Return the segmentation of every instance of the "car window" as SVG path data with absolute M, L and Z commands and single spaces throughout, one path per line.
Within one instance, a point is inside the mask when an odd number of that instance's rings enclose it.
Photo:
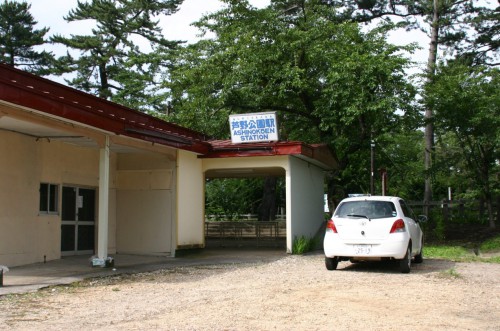
M 403 200 L 399 200 L 399 202 L 401 206 L 404 216 L 407 217 L 414 219 L 414 216 L 412 211 Z
M 366 217 L 371 219 L 393 217 L 397 215 L 395 206 L 392 202 L 388 201 L 349 201 L 341 203 L 335 212 L 334 216 L 339 217 Z

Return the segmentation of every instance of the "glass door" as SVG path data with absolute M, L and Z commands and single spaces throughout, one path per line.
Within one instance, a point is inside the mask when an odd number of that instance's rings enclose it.
M 61 232 L 61 249 L 62 255 L 72 255 L 93 254 L 95 242 L 95 223 L 96 201 L 96 190 L 87 188 L 64 186 L 62 192 L 62 208 L 61 213 L 62 217 Z

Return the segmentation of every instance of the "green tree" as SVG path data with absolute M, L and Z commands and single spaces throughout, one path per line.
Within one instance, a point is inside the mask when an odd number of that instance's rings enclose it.
M 363 33 L 357 23 L 334 23 L 336 11 L 318 1 L 304 1 L 300 7 L 285 7 L 287 3 L 276 1 L 265 9 L 255 9 L 245 1 L 227 1 L 227 8 L 202 18 L 196 25 L 204 32 L 213 33 L 216 37 L 182 48 L 178 53 L 169 78 L 174 112 L 169 119 L 205 132 L 218 138 L 229 138 L 228 115 L 234 113 L 276 111 L 278 114 L 281 140 L 299 140 L 311 143 L 322 142 L 328 143 L 341 168 L 337 184 L 344 187 L 347 183 L 358 192 L 369 182 L 369 157 L 370 139 L 397 129 L 406 124 L 417 125 L 419 115 L 414 106 L 415 89 L 406 79 L 405 69 L 411 63 L 399 53 L 403 50 L 411 51 L 411 47 L 397 47 L 386 42 L 386 28 L 375 29 L 368 33 Z M 332 181 L 331 192 L 339 192 Z
M 256 213 L 257 207 L 260 201 L 261 193 L 258 188 L 262 186 L 262 179 L 258 178 L 249 179 L 245 178 L 215 178 L 207 181 L 205 190 L 206 200 L 206 214 L 215 216 L 220 220 L 234 220 L 243 214 L 251 214 Z
M 46 73 L 46 70 L 52 59 L 52 54 L 45 51 L 36 51 L 35 47 L 40 46 L 46 43 L 45 35 L 49 30 L 49 28 L 36 29 L 34 28 L 37 23 L 30 12 L 31 5 L 26 2 L 6 1 L 0 4 L 0 62 L 31 72 L 41 74 Z
M 500 141 L 500 82 L 500 73 L 499 69 L 482 66 L 471 67 L 458 61 L 454 61 L 446 65 L 442 65 L 433 80 L 426 90 L 426 100 L 435 111 L 435 123 L 437 128 L 443 132 L 452 133 L 467 165 L 465 174 L 475 185 L 468 190 L 476 190 L 478 196 L 487 202 L 490 229 L 496 227 L 493 210 L 493 195 L 499 192 L 499 186 L 498 175 L 500 155 L 499 151 Z
M 423 157 L 423 132 L 420 130 L 407 130 L 403 129 L 398 132 L 393 132 L 380 136 L 375 143 L 376 163 L 378 169 L 386 169 L 388 178 L 387 191 L 388 195 L 400 196 L 404 197 L 408 200 L 421 200 L 423 193 L 423 165 L 422 161 Z M 380 181 L 377 184 L 377 192 L 381 192 Z
M 498 47 L 498 36 L 494 34 L 499 31 L 495 23 L 498 23 L 498 12 L 478 5 L 475 1 L 453 0 L 363 0 L 326 0 L 329 5 L 339 9 L 339 19 L 360 22 L 368 22 L 378 19 L 385 19 L 390 20 L 394 18 L 400 21 L 400 25 L 410 29 L 418 28 L 428 34 L 429 40 L 428 58 L 426 70 L 426 82 L 430 82 L 434 74 L 438 56 L 438 47 L 443 46 L 462 55 L 466 54 L 475 60 L 485 61 L 491 53 L 491 48 L 484 47 L 484 44 Z M 434 134 L 433 109 L 426 107 L 424 117 L 425 117 L 424 154 L 425 176 L 424 201 L 432 201 L 432 169 L 434 145 Z M 481 38 L 469 38 L 470 34 L 475 37 L 482 28 Z M 470 33 L 476 29 L 476 33 Z
M 74 56 L 69 53 L 59 59 L 55 71 L 59 73 L 76 73 L 76 77 L 68 80 L 69 84 L 77 88 L 137 109 L 148 110 L 163 110 L 165 106 L 158 85 L 164 67 L 168 66 L 163 57 L 158 55 L 166 53 L 170 49 L 175 47 L 180 43 L 165 40 L 162 35 L 157 18 L 163 15 L 169 15 L 176 12 L 183 0 L 93 0 L 89 2 L 78 1 L 75 9 L 71 10 L 65 18 L 68 22 L 84 20 L 91 20 L 96 23 L 96 27 L 92 29 L 91 35 L 73 35 L 69 37 L 57 35 L 52 38 L 53 42 L 64 44 L 69 48 L 78 52 L 78 56 Z M 142 41 L 143 45 L 139 46 Z
M 468 55 L 468 57 L 473 59 L 474 63 L 496 66 L 500 65 L 500 55 L 499 51 L 500 45 L 500 5 L 493 10 L 483 11 L 479 13 L 479 15 L 472 20 L 474 26 L 477 33 L 471 42 L 472 46 L 464 49 L 461 53 L 462 54 Z

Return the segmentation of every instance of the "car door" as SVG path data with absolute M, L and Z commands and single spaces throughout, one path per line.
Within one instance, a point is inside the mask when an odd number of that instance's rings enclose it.
M 415 254 L 420 251 L 421 241 L 421 235 L 422 237 L 420 226 L 416 220 L 414 215 L 411 209 L 407 205 L 404 200 L 400 199 L 399 201 L 403 214 L 404 219 L 405 217 L 405 222 L 408 226 L 408 230 L 412 241 L 412 253 Z

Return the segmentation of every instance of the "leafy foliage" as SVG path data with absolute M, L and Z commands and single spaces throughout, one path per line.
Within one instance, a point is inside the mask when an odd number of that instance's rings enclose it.
M 263 196 L 262 189 L 266 180 L 265 178 L 216 178 L 207 181 L 205 189 L 206 198 L 205 211 L 206 215 L 214 215 L 220 220 L 235 220 L 239 219 L 241 215 L 250 214 L 258 214 L 261 208 Z M 284 179 L 278 179 L 276 186 L 277 193 L 275 197 L 275 205 L 284 207 L 285 203 L 284 183 Z M 270 215 L 273 220 L 275 215 Z
M 317 240 L 314 238 L 308 238 L 304 236 L 302 236 L 298 238 L 296 237 L 293 242 L 292 247 L 292 254 L 300 255 L 311 251 L 315 249 L 317 245 Z
M 163 98 L 158 96 L 164 92 L 159 89 L 159 82 L 162 71 L 169 64 L 163 62 L 164 58 L 160 55 L 177 46 L 180 42 L 172 42 L 164 39 L 158 26 L 158 21 L 153 19 L 159 15 L 169 15 L 176 12 L 183 0 L 93 0 L 89 2 L 78 1 L 76 9 L 71 10 L 65 18 L 68 22 L 74 21 L 89 20 L 97 23 L 91 35 L 66 37 L 59 35 L 51 37 L 53 42 L 60 43 L 79 52 L 79 56 L 75 57 L 68 52 L 67 55 L 59 58 L 55 72 L 60 74 L 65 73 L 76 73 L 76 77 L 68 80 L 69 84 L 77 88 L 126 105 L 143 110 L 164 110 Z M 150 52 L 146 53 L 140 49 L 147 49 L 149 45 Z
M 13 66 L 18 67 L 30 72 L 41 74 L 45 73 L 52 60 L 52 54 L 45 51 L 38 52 L 33 48 L 46 43 L 45 36 L 50 28 L 34 29 L 37 23 L 29 11 L 32 6 L 26 2 L 6 1 L 0 4 L 0 62 Z
M 471 186 L 468 190 L 477 190 L 478 197 L 484 198 L 489 205 L 489 212 L 490 226 L 494 227 L 492 200 L 494 193 L 498 194 L 500 189 L 497 177 L 500 140 L 500 119 L 498 115 L 500 111 L 500 73 L 498 69 L 481 66 L 471 68 L 458 61 L 441 66 L 432 83 L 427 86 L 426 93 L 426 100 L 435 111 L 435 117 L 434 122 L 437 129 L 444 133 L 452 134 L 459 152 L 462 156 L 466 166 L 463 168 L 464 174 L 470 181 Z
M 254 213 L 262 196 L 261 191 L 262 183 L 262 179 L 237 179 L 225 178 L 223 179 L 212 179 L 207 181 L 205 191 L 206 196 L 205 215 L 216 215 L 220 220 L 236 220 L 240 215 Z
M 390 45 L 385 41 L 387 28 L 380 28 L 364 34 L 356 23 L 334 23 L 336 11 L 318 1 L 308 1 L 291 10 L 284 10 L 286 2 L 275 1 L 267 8 L 255 9 L 245 1 L 226 1 L 227 8 L 204 17 L 196 24 L 203 32 L 215 35 L 214 39 L 204 40 L 179 50 L 174 60 L 174 66 L 170 73 L 170 85 L 174 112 L 168 119 L 223 139 L 228 137 L 229 131 L 227 119 L 229 114 L 251 112 L 274 111 L 278 113 L 281 140 L 299 140 L 311 143 L 324 142 L 329 144 L 343 171 L 352 168 L 341 181 L 354 183 L 357 188 L 363 186 L 366 180 L 359 175 L 366 169 L 370 135 L 374 137 L 401 129 L 405 119 L 412 118 L 407 123 L 416 123 L 419 116 L 414 105 L 415 88 L 407 81 L 404 70 L 411 63 L 399 53 L 404 50 L 411 51 L 412 47 L 403 48 Z

